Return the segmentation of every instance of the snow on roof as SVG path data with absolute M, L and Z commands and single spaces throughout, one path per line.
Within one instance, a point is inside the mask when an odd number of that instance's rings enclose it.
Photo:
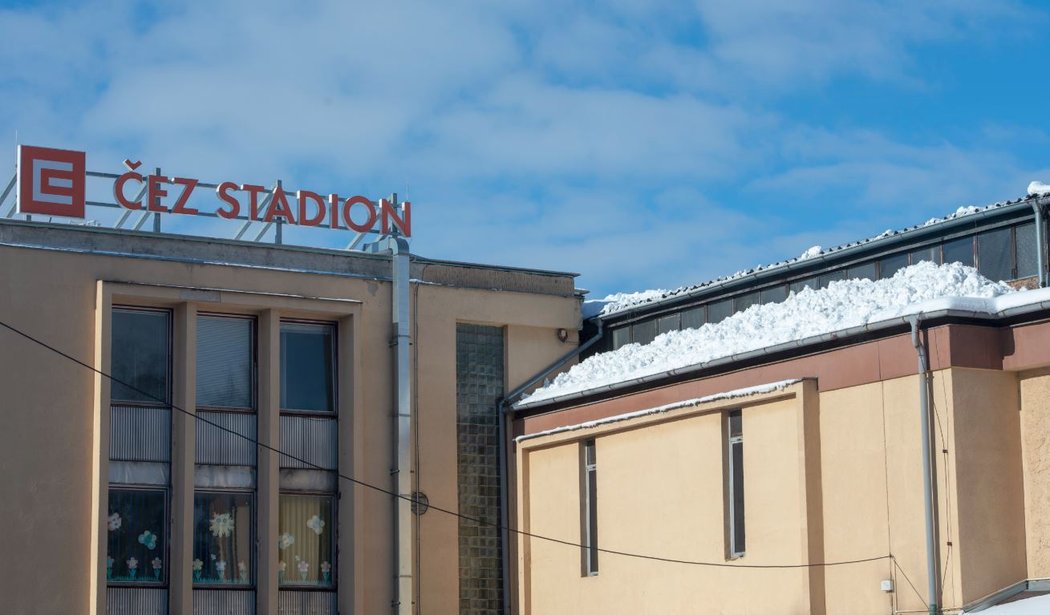
M 957 263 L 938 265 L 925 261 L 898 271 L 892 278 L 875 281 L 865 279 L 834 281 L 826 289 L 816 290 L 807 287 L 782 302 L 754 305 L 717 323 L 708 323 L 699 328 L 663 333 L 647 345 L 627 344 L 618 349 L 589 357 L 521 401 L 525 404 L 597 388 L 777 345 L 906 315 L 943 309 L 956 309 L 987 313 L 995 313 L 1024 302 L 1022 295 L 1045 299 L 1043 291 L 1019 292 L 1002 282 L 993 282 L 980 275 L 976 269 Z
M 875 236 L 823 250 L 820 246 L 813 246 L 797 257 L 766 265 L 761 265 L 698 284 L 685 286 L 672 290 L 657 289 L 634 292 L 617 293 L 600 300 L 584 301 L 583 317 L 606 316 L 647 304 L 653 303 L 687 294 L 691 292 L 744 277 L 762 271 L 781 267 L 790 264 L 833 253 L 911 231 L 951 221 L 963 217 L 1016 204 L 1025 199 L 1015 199 L 984 206 L 962 206 L 952 213 L 943 217 L 930 219 L 923 223 L 898 230 L 887 230 Z M 1050 185 L 1033 180 L 1028 187 L 1028 196 L 1050 195 Z
M 981 611 L 982 615 L 1044 615 L 1050 612 L 1050 595 L 1042 595 L 1000 605 L 991 607 Z M 965 613 L 975 611 L 963 611 Z
M 733 399 L 782 390 L 791 385 L 800 382 L 800 379 L 792 379 L 748 387 L 681 401 L 646 409 L 621 414 L 567 426 L 562 426 L 539 432 L 518 436 L 514 441 L 519 442 L 530 439 L 565 432 L 586 429 L 605 424 L 624 421 L 639 417 L 659 414 L 686 407 L 692 407 L 705 403 L 729 399 Z

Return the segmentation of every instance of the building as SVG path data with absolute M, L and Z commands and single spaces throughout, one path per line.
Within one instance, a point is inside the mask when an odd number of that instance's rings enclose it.
M 863 614 L 976 611 L 1002 601 L 1050 591 L 1050 402 L 1050 290 L 1012 294 L 1006 303 L 941 302 L 910 315 L 875 318 L 851 326 L 742 351 L 709 352 L 703 360 L 682 359 L 666 370 L 628 365 L 615 374 L 558 381 L 515 405 L 517 522 L 520 529 L 518 601 L 521 613 L 768 613 Z M 767 319 L 800 298 L 788 294 L 843 279 L 885 280 L 908 264 L 962 262 L 1016 286 L 1038 287 L 1046 275 L 1045 197 L 1031 196 L 820 253 L 817 249 L 797 259 L 692 287 L 612 305 L 585 322 L 591 337 L 579 374 L 614 370 L 616 357 L 647 356 L 634 342 L 665 349 L 679 348 L 657 334 L 715 323 L 760 302 Z
M 572 275 L 395 256 L 57 224 L 13 218 L 0 220 L 0 321 L 53 348 L 49 349 L 7 328 L 0 329 L 0 390 L 5 391 L 0 436 L 0 525 L 7 529 L 0 570 L 4 612 L 14 614 L 175 614 L 496 613 L 503 601 L 500 507 L 498 398 L 576 346 L 581 314 Z M 394 267 L 399 262 L 411 268 L 400 273 L 411 315 L 395 310 Z

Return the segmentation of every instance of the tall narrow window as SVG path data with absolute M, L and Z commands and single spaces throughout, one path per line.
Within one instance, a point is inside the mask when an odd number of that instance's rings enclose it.
M 197 380 L 196 399 L 198 408 L 212 408 L 249 410 L 254 408 L 254 321 L 249 318 L 201 314 L 197 321 Z
M 728 462 L 727 483 L 728 552 L 731 558 L 740 557 L 745 553 L 745 518 L 743 450 L 741 410 L 733 410 L 727 414 L 727 458 Z
M 249 587 L 252 583 L 254 531 L 253 499 L 250 493 L 211 493 L 198 491 L 194 497 L 194 519 L 192 572 L 194 585 Z
M 112 313 L 112 342 L 111 373 L 113 380 L 111 391 L 111 400 L 151 405 L 166 405 L 169 399 L 170 347 L 170 312 L 158 310 L 124 309 L 115 308 Z
M 281 327 L 280 401 L 282 410 L 317 412 L 330 412 L 335 410 L 335 329 L 334 325 L 290 322 L 282 322 Z
M 282 589 L 297 588 L 317 588 L 330 589 L 335 587 L 335 514 L 334 497 L 330 496 L 282 493 L 279 500 L 278 571 L 279 584 Z
M 583 573 L 585 577 L 598 574 L 597 504 L 595 439 L 585 440 L 582 446 L 582 470 L 581 474 L 582 482 L 582 541 Z

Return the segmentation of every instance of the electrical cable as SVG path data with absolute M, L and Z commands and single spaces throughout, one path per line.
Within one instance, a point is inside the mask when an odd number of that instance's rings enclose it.
M 329 471 L 320 466 L 219 424 L 170 403 L 100 370 L 31 335 L 1 320 L 0 326 L 96 374 L 156 401 L 200 422 L 245 440 L 258 447 L 288 458 L 318 470 Z M 598 547 L 597 551 L 607 554 L 659 562 L 705 567 L 753 569 L 790 569 L 835 567 L 890 559 L 895 562 L 894 555 L 888 554 L 859 559 L 830 562 L 795 564 L 740 564 L 689 560 L 636 553 Z M 583 544 L 533 533 L 511 527 L 502 528 L 499 523 L 492 523 L 437 506 L 431 503 L 427 510 L 433 510 L 480 525 L 489 526 L 525 537 L 577 548 L 587 548 Z M 337 472 L 337 477 L 353 484 L 411 503 L 415 499 Z

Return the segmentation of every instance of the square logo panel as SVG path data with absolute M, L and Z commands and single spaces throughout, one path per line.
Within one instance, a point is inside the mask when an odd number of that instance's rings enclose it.
M 18 212 L 22 214 L 36 214 L 80 218 L 85 218 L 86 156 L 84 152 L 20 145 L 18 155 Z

